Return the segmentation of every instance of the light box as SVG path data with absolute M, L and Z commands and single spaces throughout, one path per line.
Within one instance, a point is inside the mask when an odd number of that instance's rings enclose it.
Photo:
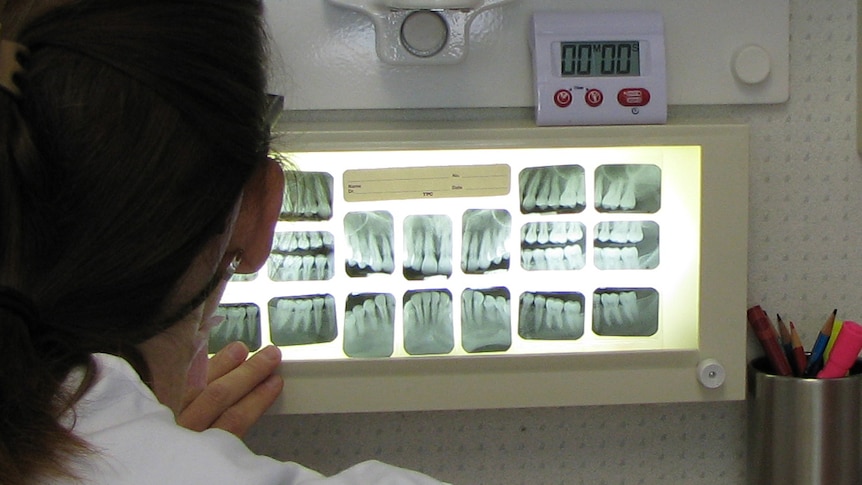
M 740 125 L 541 128 L 515 123 L 292 124 L 277 142 L 293 169 L 286 173 L 285 197 L 269 260 L 259 273 L 230 281 L 220 311 L 228 318 L 211 335 L 211 351 L 239 338 L 255 349 L 271 343 L 281 347 L 286 386 L 276 412 L 303 413 L 544 406 L 737 399 L 744 397 L 748 130 Z

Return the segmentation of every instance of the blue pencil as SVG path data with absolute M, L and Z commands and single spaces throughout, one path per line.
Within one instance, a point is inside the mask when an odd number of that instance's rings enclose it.
M 805 372 L 805 376 L 810 377 L 815 375 L 819 371 L 823 364 L 823 355 L 832 333 L 832 329 L 837 312 L 836 308 L 827 319 L 816 339 L 809 358 Z

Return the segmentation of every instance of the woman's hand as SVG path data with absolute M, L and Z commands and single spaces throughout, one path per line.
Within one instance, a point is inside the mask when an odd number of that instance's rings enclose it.
M 240 342 L 234 342 L 221 350 L 210 359 L 207 375 L 208 385 L 203 389 L 190 389 L 187 393 L 177 421 L 180 425 L 195 431 L 202 431 L 209 428 L 219 428 L 232 433 L 241 438 L 272 404 L 283 388 L 283 378 L 274 374 L 281 360 L 280 350 L 273 346 L 267 347 L 248 359 L 249 349 Z

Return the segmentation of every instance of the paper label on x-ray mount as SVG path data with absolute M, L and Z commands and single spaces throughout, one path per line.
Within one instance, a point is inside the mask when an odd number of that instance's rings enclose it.
M 459 165 L 447 166 L 348 170 L 344 172 L 343 187 L 345 200 L 351 202 L 389 200 L 500 196 L 509 194 L 510 188 L 510 167 L 506 163 L 492 165 Z

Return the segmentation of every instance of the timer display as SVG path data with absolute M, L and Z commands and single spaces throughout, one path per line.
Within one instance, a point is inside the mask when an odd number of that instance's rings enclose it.
M 560 42 L 561 76 L 566 77 L 626 76 L 640 76 L 640 41 L 605 41 L 603 42 Z
M 647 10 L 625 11 L 573 11 L 538 11 L 533 13 L 531 51 L 533 58 L 533 77 L 534 81 L 537 125 L 663 124 L 667 119 L 667 90 L 663 17 L 660 12 Z

